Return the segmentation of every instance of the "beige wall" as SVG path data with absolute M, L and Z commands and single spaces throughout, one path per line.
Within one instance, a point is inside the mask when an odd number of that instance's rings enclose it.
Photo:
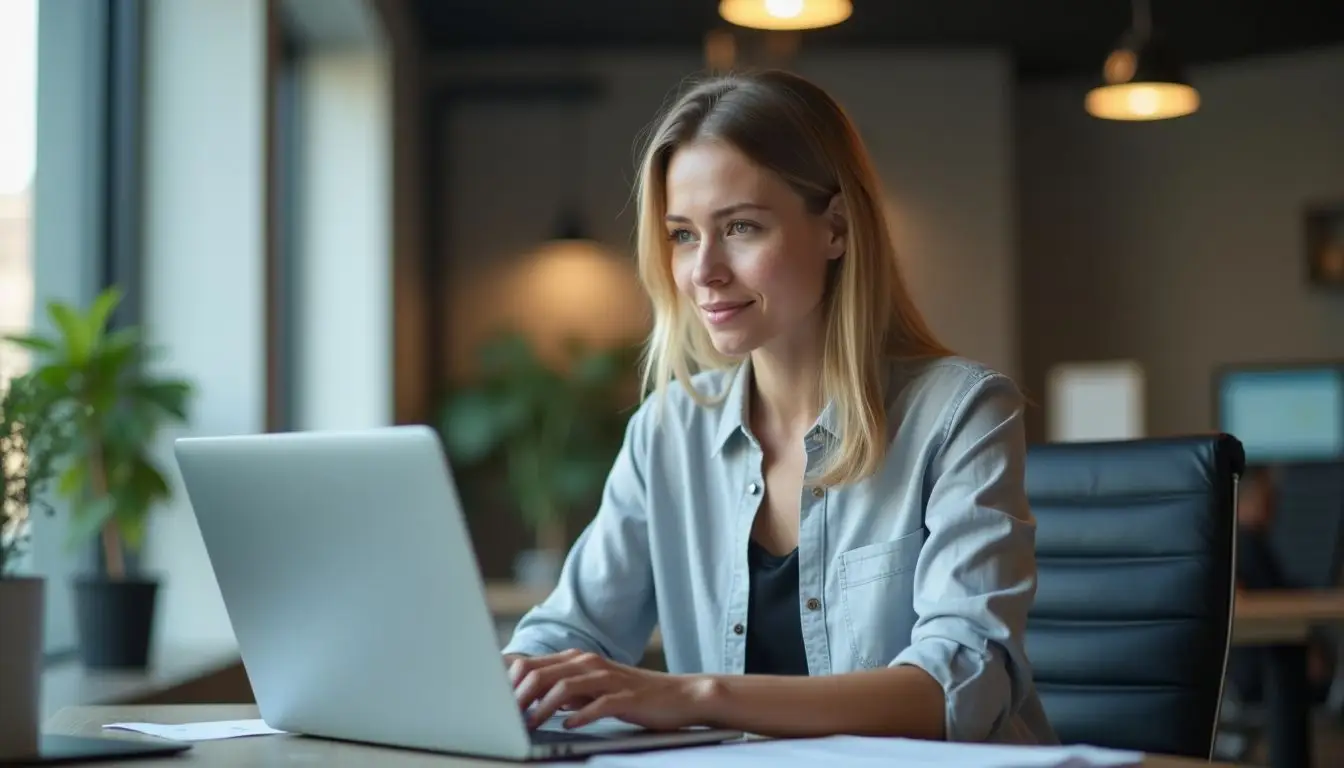
M 938 330 L 959 350 L 1019 377 L 1037 404 L 1045 403 L 1045 372 L 1057 362 L 1121 358 L 1137 359 L 1148 373 L 1148 431 L 1159 434 L 1212 428 L 1211 374 L 1220 362 L 1344 357 L 1344 296 L 1313 289 L 1305 281 L 1301 214 L 1308 202 L 1344 199 L 1344 48 L 1201 67 L 1193 72 L 1205 102 L 1200 114 L 1182 120 L 1150 124 L 1115 124 L 1091 119 L 1081 109 L 1087 78 L 1013 86 L 1010 62 L 989 53 L 853 53 L 804 56 L 796 68 L 834 91 L 855 116 L 887 184 L 892 224 L 919 301 Z M 632 222 L 629 196 L 636 137 L 678 81 L 701 66 L 695 55 L 608 55 L 570 58 L 536 53 L 435 59 L 431 73 L 438 79 L 488 75 L 584 72 L 602 75 L 612 88 L 608 101 L 583 109 L 533 103 L 460 108 L 447 125 L 443 227 L 449 308 L 450 373 L 459 371 L 471 348 L 516 294 L 480 289 L 480 269 L 515 264 L 549 234 L 561 204 L 577 189 L 591 229 L 619 253 L 627 253 Z M 593 307 L 599 323 L 618 324 L 631 305 L 622 298 Z M 1040 407 L 1032 413 L 1033 438 L 1044 436 Z
M 1020 90 L 1017 110 L 1020 228 L 1022 358 L 1026 383 L 1042 403 L 1045 372 L 1055 362 L 1107 358 L 1134 358 L 1147 369 L 1149 433 L 1200 431 L 1213 428 L 1210 375 L 1221 362 L 1344 357 L 1344 294 L 1318 291 L 1307 285 L 1303 238 L 1303 207 L 1313 201 L 1344 201 L 1344 47 L 1296 55 L 1257 59 L 1198 69 L 1191 74 L 1203 96 L 1203 109 L 1187 119 L 1153 124 L 1117 124 L 1093 120 L 1082 111 L 1083 80 L 1028 86 Z M 1032 423 L 1041 435 L 1039 411 Z
M 611 88 L 607 100 L 585 107 L 538 103 L 467 105 L 454 110 L 446 129 L 445 206 L 441 219 L 446 247 L 450 374 L 461 372 L 479 338 L 507 317 L 536 321 L 541 315 L 537 299 L 520 299 L 537 286 L 571 295 L 588 308 L 573 323 L 590 322 L 607 333 L 642 333 L 642 302 L 630 272 L 629 245 L 634 224 L 631 196 L 636 140 L 678 83 L 702 66 L 695 55 L 609 54 L 578 58 L 529 53 L 437 59 L 435 77 L 454 80 L 482 76 L 588 73 L 602 77 Z M 918 300 L 947 342 L 971 356 L 1016 375 L 1018 368 L 1010 62 L 990 53 L 848 53 L 803 58 L 796 68 L 833 91 L 852 113 L 873 153 L 887 189 L 893 228 Z M 611 268 L 586 273 L 613 289 L 565 287 L 564 270 L 537 273 L 526 291 L 517 288 L 518 264 L 551 233 L 560 208 L 574 194 L 580 198 L 590 231 L 618 252 Z M 482 283 L 481 273 L 507 267 L 511 278 Z M 551 305 L 550 318 L 565 314 Z

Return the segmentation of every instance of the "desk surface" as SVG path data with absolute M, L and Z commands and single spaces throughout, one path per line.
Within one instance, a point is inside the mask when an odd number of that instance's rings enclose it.
M 165 768 L 183 762 L 196 766 L 275 766 L 301 764 L 331 766 L 377 766 L 391 768 L 477 768 L 512 764 L 290 736 L 264 736 L 195 743 L 192 750 L 177 758 L 111 763 L 124 768 Z M 103 730 L 103 724 L 115 722 L 150 722 L 167 724 L 257 718 L 255 706 L 224 705 L 165 706 L 101 706 L 68 708 L 59 712 L 45 724 L 46 731 L 69 735 L 145 739 L 153 738 L 132 733 Z M 1228 764 L 1150 755 L 1143 763 L 1144 768 L 1233 768 Z
M 1239 594 L 1236 600 L 1233 627 L 1233 642 L 1240 645 L 1304 642 L 1311 628 L 1344 624 L 1344 589 L 1323 590 L 1277 590 Z

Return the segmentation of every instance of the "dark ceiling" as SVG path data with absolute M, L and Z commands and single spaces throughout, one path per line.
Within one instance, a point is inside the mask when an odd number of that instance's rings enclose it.
M 932 47 L 990 47 L 1011 49 L 1024 76 L 1097 71 L 1105 54 L 1130 24 L 1130 0 L 854 0 L 854 13 L 848 21 L 836 27 L 802 34 L 802 49 L 846 46 L 927 48 Z M 700 47 L 708 30 L 727 27 L 717 15 L 717 0 L 414 0 L 426 44 L 439 51 L 538 46 L 571 48 Z M 1153 22 L 1187 62 L 1202 63 L 1344 42 L 1344 0 L 1152 0 Z

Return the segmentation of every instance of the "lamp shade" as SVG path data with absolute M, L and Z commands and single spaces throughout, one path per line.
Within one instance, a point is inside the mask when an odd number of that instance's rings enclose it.
M 1097 118 L 1128 121 L 1147 121 L 1174 118 L 1194 113 L 1201 106 L 1198 91 L 1188 82 L 1178 62 L 1155 37 L 1129 35 L 1107 58 L 1103 68 L 1103 84 L 1089 91 L 1085 100 L 1086 111 Z
M 777 31 L 814 29 L 838 24 L 846 20 L 852 13 L 852 0 L 720 0 L 719 13 L 725 21 L 741 27 Z

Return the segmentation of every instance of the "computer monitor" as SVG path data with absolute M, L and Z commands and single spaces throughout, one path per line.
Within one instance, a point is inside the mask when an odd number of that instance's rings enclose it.
M 1224 367 L 1215 376 L 1215 391 L 1218 429 L 1236 437 L 1243 443 L 1248 463 L 1257 465 L 1344 460 L 1344 362 L 1294 365 L 1253 365 Z

